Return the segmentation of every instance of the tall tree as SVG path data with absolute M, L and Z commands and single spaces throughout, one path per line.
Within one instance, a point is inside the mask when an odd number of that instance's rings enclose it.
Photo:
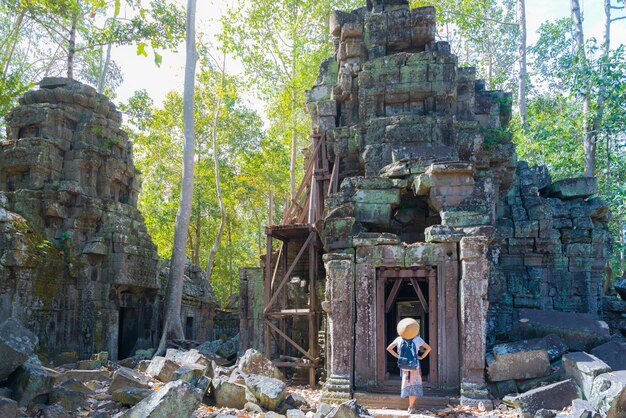
M 590 124 L 591 96 L 591 89 L 587 80 L 581 91 L 583 122 L 583 146 L 585 159 L 584 166 L 584 175 L 590 177 L 594 176 L 596 163 L 595 157 L 596 151 L 595 135 Z M 585 43 L 582 19 L 579 0 L 571 0 L 571 6 L 572 26 L 574 37 L 576 52 L 576 64 L 581 68 L 580 72 L 582 72 L 588 67 L 588 63 L 585 48 Z
M 196 0 L 187 0 L 186 34 L 186 54 L 183 107 L 184 119 L 184 145 L 182 186 L 179 209 L 176 220 L 174 240 L 164 313 L 165 319 L 163 330 L 157 353 L 164 353 L 168 339 L 184 339 L 184 333 L 181 318 L 181 308 L 183 292 L 183 281 L 186 262 L 186 250 L 193 196 L 194 158 L 195 135 L 194 118 L 194 95 L 196 64 L 197 58 L 195 28 L 196 6 Z
M 518 21 L 520 37 L 519 42 L 519 54 L 518 91 L 518 104 L 520 119 L 523 126 L 526 126 L 526 116 L 527 76 L 527 39 L 526 16 L 526 11 L 525 0 L 518 0 L 517 4 L 518 14 Z
M 242 60 L 247 75 L 253 86 L 267 104 L 269 117 L 272 124 L 271 131 L 290 148 L 289 195 L 294 198 L 299 173 L 297 169 L 298 148 L 305 143 L 309 133 L 309 124 L 304 109 L 304 91 L 312 85 L 319 63 L 331 53 L 327 20 L 333 9 L 351 9 L 362 5 L 358 0 L 334 0 L 324 1 L 304 0 L 300 1 L 288 0 L 240 0 L 235 8 L 231 9 L 223 21 L 224 28 L 222 38 L 227 51 L 233 53 Z

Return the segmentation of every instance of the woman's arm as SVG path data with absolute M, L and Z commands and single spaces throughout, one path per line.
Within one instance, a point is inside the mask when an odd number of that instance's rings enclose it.
M 393 356 L 396 358 L 399 358 L 399 354 L 393 349 L 397 346 L 397 344 L 394 340 L 387 348 L 386 350 Z
M 419 360 L 423 360 L 429 354 L 431 350 L 431 348 L 428 344 L 424 342 L 420 348 L 424 348 L 424 352 L 421 356 L 417 356 Z

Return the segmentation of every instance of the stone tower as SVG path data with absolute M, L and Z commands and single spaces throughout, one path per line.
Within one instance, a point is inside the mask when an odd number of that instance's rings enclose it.
M 148 234 L 142 217 L 136 208 L 140 182 L 131 157 L 131 144 L 121 126 L 121 114 L 109 100 L 90 87 L 68 79 L 46 78 L 40 84 L 40 89 L 26 93 L 18 106 L 6 116 L 7 140 L 0 144 L 0 321 L 12 316 L 18 318 L 39 336 L 41 354 L 56 359 L 84 358 L 95 352 L 108 350 L 113 358 L 130 354 L 133 348 L 152 345 L 158 334 L 159 309 L 156 248 Z
M 459 391 L 468 403 L 488 399 L 485 377 L 486 353 L 497 338 L 510 339 L 516 332 L 517 319 L 542 311 L 580 312 L 598 318 L 608 240 L 608 209 L 603 201 L 590 197 L 598 191 L 595 178 L 569 179 L 552 183 L 547 169 L 518 162 L 507 126 L 511 117 L 511 94 L 487 90 L 472 68 L 461 68 L 448 43 L 436 41 L 435 8 L 427 7 L 410 10 L 407 0 L 371 0 L 367 7 L 350 12 L 334 12 L 330 25 L 336 53 L 322 64 L 317 80 L 306 98 L 315 133 L 326 138 L 328 159 L 338 165 L 340 190 L 326 198 L 323 221 L 318 226 L 325 252 L 326 300 L 323 306 L 328 315 L 328 378 L 324 397 L 329 400 L 347 398 L 352 390 L 383 390 L 398 384 L 392 358 L 383 350 L 395 336 L 395 322 L 406 316 L 417 317 L 422 326 L 422 337 L 434 348 L 423 368 L 426 387 Z

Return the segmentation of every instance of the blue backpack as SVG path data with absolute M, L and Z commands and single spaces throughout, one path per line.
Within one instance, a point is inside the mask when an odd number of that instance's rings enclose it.
M 400 345 L 399 351 L 398 366 L 400 369 L 407 370 L 417 370 L 419 367 L 419 362 L 417 356 L 416 348 L 414 342 L 411 340 L 403 339 Z

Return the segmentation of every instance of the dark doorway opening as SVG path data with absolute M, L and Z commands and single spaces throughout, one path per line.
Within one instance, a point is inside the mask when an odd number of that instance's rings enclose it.
M 430 355 L 420 362 L 424 387 L 437 387 L 438 380 L 437 295 L 436 268 L 432 267 L 418 267 L 414 268 L 378 268 L 377 299 L 377 309 L 379 313 L 377 322 L 378 372 L 378 384 L 380 388 L 395 388 L 401 386 L 400 371 L 397 365 L 397 360 L 386 351 L 386 347 L 397 338 L 396 324 L 402 319 L 408 317 L 415 318 L 420 324 L 420 336 L 432 349 Z
M 193 328 L 194 322 L 194 318 L 189 316 L 190 317 L 186 317 L 185 330 L 185 338 L 189 340 L 193 340 L 194 336 L 193 334 L 194 326 Z
M 420 325 L 420 337 L 429 343 L 429 317 L 428 310 L 422 306 L 410 280 L 403 280 L 395 300 L 394 304 L 389 311 L 385 315 L 385 321 L 386 341 L 393 341 L 397 336 L 396 324 L 401 320 L 408 317 L 416 319 Z M 397 360 L 390 354 L 386 351 L 386 380 L 395 380 L 400 381 L 400 371 L 397 365 Z M 423 381 L 428 381 L 430 369 L 430 355 L 420 362 Z M 394 280 L 388 280 L 385 286 L 385 298 L 388 299 L 393 289 L 394 284 Z M 428 295 L 428 284 L 423 280 L 417 280 L 417 282 L 423 295 Z
M 138 339 L 138 322 L 137 311 L 135 308 L 121 307 L 119 313 L 119 318 L 118 351 L 118 359 L 123 359 L 128 357 L 133 354 L 133 351 Z

